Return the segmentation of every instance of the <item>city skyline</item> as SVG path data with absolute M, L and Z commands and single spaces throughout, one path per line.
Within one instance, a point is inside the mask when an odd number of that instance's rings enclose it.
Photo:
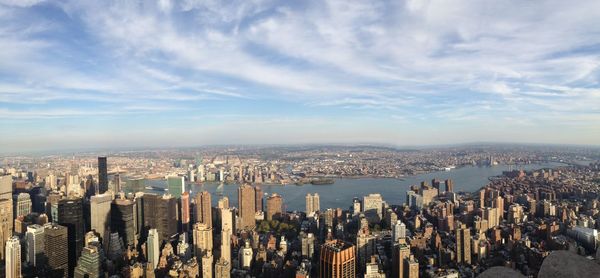
M 30 1 L 2 0 L 0 7 L 0 42 L 4 47 L 0 57 L 0 125 L 5 135 L 0 140 L 0 152 L 129 147 L 192 146 L 222 144 L 287 144 L 362 143 L 400 146 L 450 144 L 473 142 L 502 142 L 596 145 L 600 138 L 599 122 L 600 92 L 598 86 L 600 7 L 598 2 L 584 1 L 573 4 L 560 1 L 477 3 L 458 1 L 347 2 L 339 1 L 290 3 L 234 1 L 227 2 L 161 1 L 156 2 Z

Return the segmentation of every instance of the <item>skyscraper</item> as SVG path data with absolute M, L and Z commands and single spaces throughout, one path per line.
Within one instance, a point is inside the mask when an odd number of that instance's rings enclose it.
M 319 268 L 319 277 L 344 278 L 352 278 L 356 277 L 355 247 L 351 244 L 338 240 L 333 240 L 327 242 L 321 246 L 320 263 Z
M 9 239 L 6 243 L 5 249 L 6 257 L 6 263 L 5 268 L 6 272 L 6 278 L 21 278 L 21 248 L 19 238 L 15 236 Z
M 117 232 L 122 239 L 125 246 L 136 246 L 136 227 L 137 223 L 136 218 L 136 211 L 135 204 L 132 200 L 121 198 L 117 198 L 112 202 L 111 207 L 110 214 L 111 222 L 111 231 Z
M 6 242 L 12 237 L 13 225 L 13 212 L 12 197 L 7 199 L 0 199 L 0 245 L 1 243 L 0 250 L 0 260 L 5 260 L 5 249 L 4 247 Z
M 394 225 L 392 231 L 392 238 L 395 244 L 399 242 L 399 239 L 404 239 L 406 236 L 406 226 L 401 220 L 397 220 L 397 221 Z
M 188 192 L 183 192 L 181 195 L 179 208 L 180 208 L 181 230 L 182 233 L 189 233 L 190 223 L 190 196 Z
M 202 273 L 202 277 L 208 277 L 212 278 L 213 276 L 213 263 L 214 257 L 213 259 L 212 251 L 208 251 L 202 256 L 201 261 Z
M 102 258 L 99 247 L 91 245 L 84 248 L 80 257 L 79 258 L 77 266 L 74 272 L 74 278 L 100 278 L 105 276 L 102 270 Z
M 253 229 L 255 226 L 255 195 L 254 188 L 248 185 L 241 185 L 238 189 L 238 205 L 240 221 L 240 229 Z
M 15 204 L 15 216 L 27 216 L 30 212 L 31 214 L 32 206 L 32 202 L 29 194 L 27 193 L 19 193 L 17 197 L 17 200 Z
M 465 224 L 461 224 L 455 231 L 456 239 L 456 259 L 458 263 L 471 264 L 471 241 L 470 230 Z
M 195 200 L 196 208 L 196 221 L 207 225 L 208 227 L 212 227 L 212 215 L 211 198 L 211 194 L 207 191 L 203 191 L 196 194 Z
M 108 189 L 108 177 L 107 162 L 107 158 L 105 157 L 98 157 L 98 189 L 96 190 L 98 194 L 100 194 L 105 193 Z
M 249 240 L 246 240 L 243 247 L 241 247 L 238 253 L 239 259 L 238 257 L 239 267 L 243 269 L 248 269 L 251 267 L 253 256 L 253 251 L 250 245 L 250 244 Z
M 267 208 L 266 219 L 269 220 L 278 219 L 282 217 L 283 211 L 283 200 L 281 196 L 276 193 L 273 193 L 272 195 L 267 198 Z
M 449 179 L 446 179 L 445 182 L 445 191 L 448 192 L 453 192 L 454 186 L 453 180 Z
M 68 229 L 66 227 L 52 223 L 49 223 L 44 225 L 45 253 L 47 260 L 47 264 L 50 270 L 50 277 L 68 277 L 69 259 Z
M 204 254 L 208 252 L 212 252 L 213 247 L 213 243 L 212 228 L 208 227 L 205 223 L 201 223 L 194 224 L 193 233 L 194 253 L 197 259 L 200 260 Z
M 382 219 L 383 209 L 383 200 L 381 194 L 370 194 L 363 197 L 363 211 L 370 223 L 378 222 Z
M 160 241 L 159 237 L 160 237 L 158 232 L 157 229 L 149 229 L 146 243 L 147 257 L 148 264 L 151 266 L 152 270 L 156 269 L 157 266 L 159 261 L 160 253 Z
M 179 198 L 184 191 L 185 193 L 185 182 L 184 177 L 180 176 L 169 176 L 171 177 L 167 177 L 167 181 L 169 193 L 170 194 L 176 198 Z
M 231 273 L 231 265 L 230 261 L 225 260 L 221 257 L 215 264 L 215 278 L 230 278 L 231 276 L 230 271 Z
M 221 236 L 221 259 L 231 263 L 231 238 L 233 230 L 233 210 L 228 208 L 226 209 L 221 209 L 221 214 L 222 218 L 221 221 L 222 225 Z
M 309 192 L 306 196 L 306 215 L 309 216 L 314 215 L 314 213 L 320 210 L 320 198 L 317 192 L 313 195 L 312 196 Z
M 0 176 L 0 200 L 3 199 L 8 199 L 12 200 L 12 184 L 13 180 L 11 175 L 3 175 L 5 176 Z
M 143 194 L 143 205 L 144 227 L 147 229 L 153 228 L 157 229 L 160 238 L 159 242 L 165 240 L 169 240 L 172 236 L 177 234 L 178 219 L 177 202 L 175 198 L 168 194 L 163 196 L 159 196 L 155 194 Z
M 263 192 L 261 187 L 259 186 L 255 186 L 255 204 L 256 204 L 255 208 L 256 212 L 260 212 L 263 211 Z
M 90 197 L 90 216 L 91 230 L 93 230 L 100 235 L 101 239 L 105 239 L 109 230 L 110 226 L 110 215 L 112 199 L 112 194 L 108 193 L 105 193 L 96 195 Z
M 77 261 L 77 259 L 80 255 L 83 247 L 84 231 L 83 206 L 82 199 L 71 197 L 72 198 L 61 199 L 58 204 L 58 223 L 63 226 L 67 227 L 68 231 L 69 259 L 69 276 L 73 276 L 73 271 Z
M 27 263 L 35 267 L 39 266 L 39 264 L 43 262 L 45 244 L 44 237 L 44 227 L 37 224 L 27 226 L 26 236 L 27 248 L 26 257 Z
M 392 272 L 392 277 L 407 278 L 406 272 L 408 272 L 405 261 L 407 259 L 410 257 L 410 246 L 405 243 L 400 243 L 393 246 L 392 263 L 393 267 Z

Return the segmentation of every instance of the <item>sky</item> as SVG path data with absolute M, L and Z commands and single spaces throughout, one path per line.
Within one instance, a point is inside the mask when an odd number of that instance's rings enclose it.
M 600 145 L 600 1 L 529 1 L 517 0 L 497 1 L 419 0 L 369 1 L 334 0 L 326 1 L 149 1 L 75 1 L 0 0 L 0 152 L 11 152 L 79 148 L 199 146 L 209 144 L 252 144 L 365 143 L 403 146 L 479 142 L 508 142 Z

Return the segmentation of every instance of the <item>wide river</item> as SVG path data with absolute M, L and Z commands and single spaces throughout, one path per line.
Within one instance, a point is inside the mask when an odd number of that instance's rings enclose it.
M 406 191 L 413 185 L 419 184 L 423 180 L 431 184 L 431 180 L 436 178 L 441 180 L 450 179 L 454 180 L 454 190 L 472 192 L 477 190 L 489 182 L 488 177 L 501 175 L 503 171 L 508 171 L 508 165 L 498 165 L 493 167 L 485 167 L 469 166 L 451 170 L 435 172 L 406 177 L 402 180 L 389 178 L 336 178 L 334 184 L 326 185 L 317 185 L 307 184 L 300 186 L 292 185 L 261 185 L 264 193 L 279 193 L 284 199 L 284 203 L 287 211 L 299 210 L 303 211 L 305 207 L 305 194 L 310 193 L 318 193 L 320 197 L 320 206 L 322 210 L 328 208 L 347 208 L 351 206 L 354 197 L 362 197 L 371 193 L 380 193 L 388 204 L 401 204 L 405 202 Z M 191 185 L 192 195 L 199 191 L 206 190 L 212 194 L 212 201 L 214 206 L 220 196 L 228 196 L 231 206 L 237 206 L 237 184 L 230 184 L 206 183 L 201 185 Z M 566 165 L 559 163 L 544 163 L 542 164 L 535 164 L 519 165 L 519 169 L 530 170 L 545 168 L 553 168 Z M 166 187 L 166 182 L 153 180 L 146 183 L 156 186 Z M 160 193 L 155 190 L 145 190 L 149 192 Z

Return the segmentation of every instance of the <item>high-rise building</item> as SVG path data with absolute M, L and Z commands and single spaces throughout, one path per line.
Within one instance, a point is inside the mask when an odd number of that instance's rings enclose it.
M 184 177 L 180 176 L 169 176 L 171 177 L 167 177 L 167 181 L 169 193 L 170 194 L 176 198 L 179 198 L 184 191 L 185 193 L 185 182 Z
M 449 179 L 446 179 L 445 182 L 445 191 L 448 192 L 453 192 L 454 190 L 454 184 L 453 180 Z
M 180 208 L 181 230 L 182 233 L 189 233 L 190 225 L 190 197 L 189 192 L 183 192 L 181 195 L 179 208 Z
M 213 243 L 212 228 L 208 227 L 205 223 L 196 223 L 194 225 L 193 232 L 194 254 L 199 261 L 208 251 L 212 253 L 213 247 Z
M 363 211 L 370 223 L 378 222 L 381 221 L 383 214 L 383 200 L 381 194 L 370 194 L 363 197 Z
M 161 196 L 154 194 L 143 194 L 143 203 L 144 227 L 147 229 L 156 228 L 160 237 L 159 242 L 168 240 L 173 236 L 177 234 L 178 221 L 177 202 L 175 198 L 169 194 Z
M 121 198 L 117 198 L 112 202 L 111 207 L 110 214 L 111 232 L 117 232 L 122 239 L 125 246 L 135 246 L 137 241 L 136 239 L 137 223 L 136 205 L 134 201 L 127 199 Z
M 356 277 L 356 262 L 355 255 L 356 253 L 355 248 L 352 244 L 338 240 L 332 240 L 324 243 L 321 247 L 319 277 L 344 278 L 352 278 Z
M 272 195 L 267 198 L 267 208 L 266 219 L 269 220 L 278 219 L 282 217 L 283 213 L 283 200 L 281 196 L 276 193 L 273 193 Z
M 400 220 L 396 220 L 398 221 L 394 224 L 392 232 L 392 238 L 394 242 L 395 243 L 399 243 L 400 238 L 401 239 L 404 239 L 406 236 L 406 225 Z
M 47 259 L 47 264 L 49 268 L 50 272 L 48 276 L 53 277 L 68 277 L 69 261 L 69 251 L 68 228 L 63 226 L 52 223 L 44 224 L 44 234 L 45 250 L 44 252 Z
M 220 258 L 215 264 L 215 278 L 230 278 L 231 276 L 231 265 L 230 261 L 228 261 L 222 258 Z
M 203 191 L 196 194 L 195 200 L 196 210 L 196 222 L 205 223 L 208 227 L 212 227 L 212 213 L 211 198 L 211 194 L 207 191 Z
M 100 239 L 105 239 L 110 228 L 110 217 L 112 198 L 112 194 L 109 192 L 101 194 L 95 195 L 90 197 L 90 216 L 91 230 L 93 230 L 100 235 Z
M 105 193 L 108 189 L 108 175 L 107 162 L 107 158 L 105 157 L 98 157 L 98 188 L 96 191 L 97 194 L 101 194 Z
M 11 175 L 3 175 L 5 176 L 0 176 L 0 200 L 3 199 L 8 199 L 12 200 L 12 194 L 13 190 L 12 186 L 13 180 Z
M 309 216 L 314 215 L 314 213 L 320 210 L 320 198 L 317 192 L 313 196 L 309 193 L 307 193 L 306 198 L 306 215 Z
M 313 257 L 315 249 L 315 238 L 313 234 L 311 233 L 304 234 L 306 233 L 301 232 L 301 252 L 302 256 L 307 258 L 310 259 Z
M 419 276 L 419 264 L 417 260 L 415 259 L 414 255 L 410 255 L 410 257 L 404 260 L 406 272 L 405 275 L 406 278 L 418 278 Z
M 208 251 L 202 256 L 201 261 L 202 273 L 202 277 L 207 277 L 212 278 L 213 276 L 213 263 L 214 257 L 213 259 L 212 251 Z
M 26 216 L 31 213 L 32 207 L 32 202 L 29 194 L 27 193 L 20 193 L 17 195 L 17 199 L 15 205 L 15 217 L 20 216 Z
M 261 187 L 259 186 L 255 186 L 255 208 L 256 212 L 260 212 L 263 211 L 263 192 Z
M 240 229 L 253 229 L 255 226 L 255 195 L 254 188 L 248 185 L 241 185 L 238 189 L 238 204 L 240 223 Z
M 360 231 L 356 237 L 356 245 L 358 265 L 359 269 L 363 270 L 370 257 L 375 254 L 375 237 L 367 232 Z
M 27 247 L 26 258 L 27 263 L 32 266 L 37 267 L 43 262 L 45 243 L 44 238 L 44 228 L 40 225 L 36 224 L 32 224 L 27 227 L 26 236 Z
M 12 198 L 5 199 L 0 199 L 0 256 L 0 260 L 5 260 L 5 249 L 4 247 L 6 242 L 12 237 L 13 225 L 14 224 L 13 219 L 13 211 Z
M 102 270 L 102 260 L 101 251 L 99 247 L 95 245 L 91 245 L 84 248 L 80 257 L 79 258 L 77 266 L 74 272 L 74 278 L 99 278 L 104 277 L 104 273 Z
M 229 208 L 229 198 L 225 196 L 218 200 L 218 203 L 217 208 L 220 209 Z
M 455 231 L 456 241 L 456 257 L 457 263 L 471 264 L 471 241 L 470 230 L 465 224 L 461 224 Z
M 410 246 L 405 243 L 398 243 L 393 246 L 392 263 L 393 267 L 392 272 L 392 277 L 407 278 L 406 272 L 408 272 L 405 261 L 407 259 L 410 257 Z
M 233 231 L 233 219 L 234 214 L 232 209 L 221 209 L 221 217 L 222 215 L 221 224 L 221 259 L 231 263 L 231 238 Z
M 146 241 L 147 259 L 149 265 L 150 265 L 152 270 L 156 269 L 157 266 L 159 262 L 160 254 L 160 241 L 159 237 L 160 237 L 158 232 L 157 229 L 151 229 L 148 231 L 147 242 Z
M 15 236 L 11 238 L 6 242 L 5 247 L 6 258 L 5 263 L 6 261 L 5 268 L 6 278 L 21 278 L 21 248 L 19 238 Z
M 245 269 L 249 269 L 251 266 L 253 258 L 253 251 L 250 245 L 250 244 L 249 240 L 246 240 L 243 247 L 241 247 L 238 253 L 239 258 L 238 259 L 239 264 L 239 268 Z
M 77 259 L 80 255 L 83 247 L 84 232 L 83 203 L 81 198 L 71 197 L 70 198 L 62 199 L 58 202 L 58 224 L 67 227 L 69 240 L 69 276 L 72 276 L 73 271 L 77 261 Z

